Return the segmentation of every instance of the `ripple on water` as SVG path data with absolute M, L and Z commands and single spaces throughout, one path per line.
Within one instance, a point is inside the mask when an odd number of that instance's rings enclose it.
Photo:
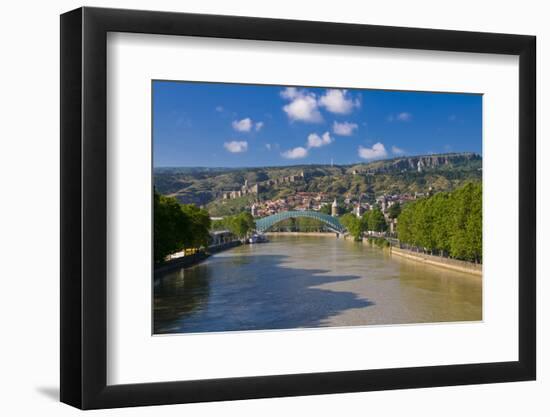
M 272 237 L 268 244 L 245 245 L 214 255 L 202 264 L 165 274 L 154 286 L 154 333 L 186 333 L 220 331 L 284 329 L 317 327 L 461 321 L 477 321 L 482 319 L 482 289 L 480 277 L 422 264 L 389 255 L 383 250 L 358 243 L 332 237 Z

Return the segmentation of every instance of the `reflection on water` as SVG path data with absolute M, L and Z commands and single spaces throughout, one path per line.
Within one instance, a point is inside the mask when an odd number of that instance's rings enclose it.
M 361 244 L 331 237 L 275 237 L 267 244 L 241 246 L 213 256 L 203 263 L 190 268 L 165 274 L 154 283 L 154 330 L 155 334 L 168 333 L 278 329 L 337 326 L 481 320 L 482 293 L 480 277 L 439 268 L 391 256 L 387 252 Z

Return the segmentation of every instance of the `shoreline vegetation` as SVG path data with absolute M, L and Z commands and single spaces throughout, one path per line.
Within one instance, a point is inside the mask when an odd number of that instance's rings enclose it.
M 371 236 L 363 238 L 362 243 L 385 250 L 389 250 L 391 255 L 395 255 L 413 261 L 452 270 L 473 274 L 478 276 L 482 276 L 482 264 L 473 262 L 460 260 L 436 255 L 430 255 L 425 253 L 398 247 L 388 240 L 384 238 Z M 334 232 L 267 232 L 266 236 L 300 236 L 323 237 L 337 238 L 338 234 Z M 348 235 L 343 238 L 356 240 L 350 235 Z
M 406 205 L 397 219 L 397 235 L 400 249 L 411 249 L 427 255 L 438 255 L 443 257 L 476 263 L 482 263 L 482 183 L 468 183 L 452 192 L 440 192 L 428 198 L 421 199 Z
M 243 244 L 240 240 L 236 240 L 223 244 L 209 247 L 208 250 L 202 250 L 192 254 L 176 258 L 160 263 L 154 264 L 154 278 L 155 280 L 159 278 L 158 274 L 169 272 L 176 269 L 192 267 L 206 260 L 211 256 L 217 253 L 234 248 Z
M 450 192 L 443 191 L 400 204 L 399 202 L 387 207 L 375 204 L 361 215 L 355 210 L 336 217 L 347 230 L 344 236 L 329 230 L 320 220 L 300 217 L 287 219 L 277 223 L 267 234 L 286 236 L 331 236 L 352 239 L 383 249 L 388 248 L 397 255 L 416 261 L 477 274 L 482 274 L 482 182 L 468 182 Z M 249 212 L 245 211 L 219 219 L 212 219 L 208 211 L 193 204 L 182 204 L 175 198 L 162 195 L 155 190 L 154 197 L 154 272 L 165 269 L 170 265 L 192 266 L 204 260 L 219 247 L 224 250 L 245 242 L 256 231 L 255 217 Z
M 169 197 L 159 194 L 155 189 L 154 194 L 154 256 L 153 275 L 156 280 L 157 274 L 180 268 L 185 268 L 193 266 L 206 260 L 213 254 L 238 246 L 246 242 L 248 237 L 255 230 L 255 223 L 251 214 L 246 212 L 213 221 L 207 211 L 192 204 L 181 204 L 173 197 Z M 212 234 L 221 231 L 227 236 L 222 240 L 215 240 Z
M 454 259 L 446 257 L 428 254 L 408 249 L 400 248 L 391 244 L 391 242 L 383 238 L 371 237 L 363 239 L 362 243 L 385 250 L 389 250 L 390 254 L 407 259 L 407 260 L 438 267 L 471 274 L 482 277 L 482 264 Z M 168 272 L 175 269 L 192 267 L 206 260 L 211 256 L 217 253 L 234 248 L 243 244 L 240 240 L 236 240 L 219 246 L 208 248 L 208 251 L 202 251 L 182 257 L 173 259 L 160 264 L 155 264 L 154 273 L 156 274 Z M 267 232 L 266 236 L 300 236 L 319 237 L 338 238 L 338 234 L 334 232 Z M 349 235 L 343 239 L 353 239 Z
M 402 207 L 394 204 L 386 214 L 386 218 L 380 209 L 375 208 L 358 217 L 350 212 L 340 217 L 340 221 L 355 240 L 360 241 L 364 239 L 366 232 L 369 242 L 381 247 L 389 245 L 383 241 L 389 236 L 393 246 L 397 244 L 400 248 L 427 255 L 435 256 L 480 264 L 482 263 L 482 187 L 481 183 L 470 182 L 451 192 L 442 192 L 407 203 Z M 396 227 L 395 233 L 387 233 L 388 226 L 387 219 L 395 221 Z

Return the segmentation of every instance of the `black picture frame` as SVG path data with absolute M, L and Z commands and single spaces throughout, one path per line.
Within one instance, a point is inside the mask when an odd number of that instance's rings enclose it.
M 320 394 L 532 380 L 536 377 L 536 76 L 536 38 L 531 36 L 303 21 L 96 8 L 84 7 L 61 15 L 61 366 L 61 401 L 81 409 L 90 409 Z M 120 32 L 328 44 L 517 55 L 519 59 L 519 314 L 519 361 L 505 362 L 282 375 L 107 386 L 107 305 L 106 264 L 107 252 L 107 180 L 106 42 L 108 32 Z

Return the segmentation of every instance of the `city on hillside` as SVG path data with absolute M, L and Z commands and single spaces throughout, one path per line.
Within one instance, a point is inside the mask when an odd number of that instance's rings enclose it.
M 216 169 L 186 168 L 163 168 L 155 171 L 155 184 L 156 190 L 185 204 L 198 204 L 201 208 L 206 209 L 214 220 L 247 211 L 255 218 L 261 218 L 287 211 L 316 211 L 335 216 L 352 213 L 360 219 L 368 210 L 379 209 L 384 214 L 389 233 L 394 234 L 399 208 L 410 202 L 443 191 L 450 191 L 472 180 L 479 181 L 482 173 L 482 158 L 474 153 L 464 153 L 409 157 L 348 166 L 299 166 L 293 167 Z

